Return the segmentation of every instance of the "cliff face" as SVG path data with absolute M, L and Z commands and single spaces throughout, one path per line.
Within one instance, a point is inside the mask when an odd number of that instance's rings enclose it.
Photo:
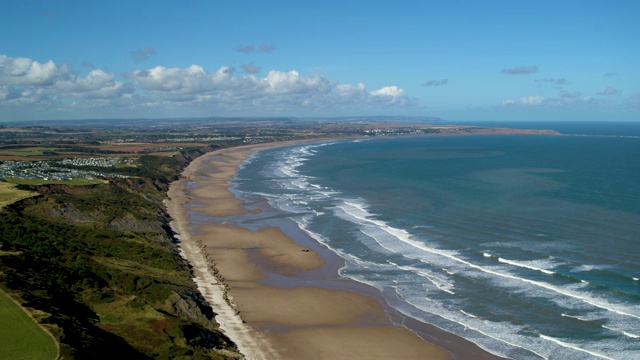
M 218 330 L 215 315 L 193 283 L 189 267 L 180 256 L 169 225 L 169 220 L 162 203 L 168 183 L 177 177 L 186 164 L 209 149 L 198 149 L 170 158 L 147 158 L 137 171 L 142 175 L 147 173 L 153 176 L 111 180 L 110 183 L 87 186 L 46 185 L 30 187 L 41 195 L 7 206 L 0 214 L 0 247 L 10 255 L 0 256 L 0 282 L 3 287 L 19 294 L 29 307 L 49 314 L 43 321 L 55 327 L 63 358 L 113 358 L 117 356 L 140 358 L 226 358 L 238 356 L 233 343 Z

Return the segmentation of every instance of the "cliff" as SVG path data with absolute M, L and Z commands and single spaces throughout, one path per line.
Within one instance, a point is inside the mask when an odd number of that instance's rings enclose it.
M 26 307 L 44 315 L 40 321 L 52 329 L 60 344 L 62 359 L 112 359 L 119 356 L 130 358 L 223 359 L 240 357 L 231 341 L 218 330 L 215 314 L 193 284 L 189 267 L 179 254 L 163 204 L 168 185 L 191 160 L 212 149 L 204 148 L 185 151 L 173 157 L 142 157 L 138 168 L 126 170 L 136 176 L 128 179 L 113 179 L 104 184 L 84 186 L 56 185 L 22 186 L 27 189 L 37 191 L 39 195 L 7 206 L 0 212 L 0 247 L 6 255 L 0 256 L 0 283 L 2 287 L 22 298 Z

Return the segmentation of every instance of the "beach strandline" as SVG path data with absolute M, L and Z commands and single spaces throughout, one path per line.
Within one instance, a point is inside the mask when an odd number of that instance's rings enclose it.
M 295 144 L 290 142 L 281 142 L 235 147 L 211 152 L 196 159 L 185 169 L 180 179 L 172 183 L 168 192 L 167 209 L 172 218 L 171 226 L 176 234 L 182 254 L 192 266 L 196 284 L 213 309 L 220 327 L 236 344 L 240 352 L 248 359 L 364 359 L 377 358 L 426 359 L 497 358 L 468 341 L 416 320 L 403 316 L 386 305 L 383 298 L 376 291 L 354 281 L 341 281 L 339 286 L 326 286 L 329 282 L 303 276 L 311 271 L 332 278 L 337 277 L 335 264 L 337 256 L 317 246 L 310 248 L 286 235 L 281 229 L 274 227 L 251 230 L 237 226 L 230 222 L 215 222 L 214 218 L 242 215 L 249 212 L 228 188 L 239 167 L 254 151 Z M 279 281 L 264 281 L 276 276 Z M 198 218 L 206 221 L 192 219 L 194 213 Z

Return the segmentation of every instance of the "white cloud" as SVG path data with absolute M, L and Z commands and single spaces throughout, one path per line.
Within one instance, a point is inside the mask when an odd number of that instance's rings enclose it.
M 0 55 L 0 86 L 5 85 L 27 86 L 32 85 L 51 85 L 55 80 L 67 77 L 71 74 L 67 66 L 58 66 L 51 60 L 45 63 L 40 63 L 28 58 L 11 58 L 5 55 Z
M 538 95 L 521 97 L 517 102 L 512 99 L 506 99 L 501 102 L 502 106 L 515 107 L 523 107 L 541 106 L 543 105 L 548 108 L 553 108 L 557 109 L 561 108 L 598 107 L 602 108 L 616 105 L 612 102 L 596 98 L 592 96 L 585 96 L 579 91 L 570 91 L 560 90 L 557 97 L 545 97 Z
M 367 95 L 366 88 L 363 83 L 359 83 L 354 85 L 348 84 L 340 84 L 334 87 L 334 91 L 339 98 L 348 99 L 357 99 L 362 100 L 366 99 Z
M 58 111 L 66 114 L 73 109 L 91 109 L 102 108 L 105 112 L 120 108 L 124 115 L 152 110 L 162 115 L 169 110 L 178 115 L 182 113 L 205 115 L 227 113 L 252 114 L 262 114 L 278 112 L 290 114 L 310 114 L 333 113 L 339 109 L 353 111 L 383 107 L 401 107 L 413 105 L 404 90 L 396 86 L 385 86 L 370 92 L 363 83 L 343 84 L 319 75 L 306 75 L 294 70 L 288 71 L 270 70 L 262 77 L 255 76 L 253 63 L 242 65 L 244 72 L 238 74 L 233 67 L 223 66 L 212 72 L 196 64 L 184 68 L 157 66 L 151 68 L 134 70 L 120 78 L 101 69 L 93 69 L 84 76 L 74 73 L 66 66 L 60 66 L 51 61 L 42 63 L 26 58 L 11 58 L 0 54 L 0 108 L 12 107 L 25 112 L 40 110 L 53 114 Z M 22 106 L 27 103 L 34 104 L 32 108 Z
M 382 105 L 409 105 L 410 101 L 405 94 L 404 90 L 401 89 L 396 86 L 387 86 L 380 89 L 369 92 L 374 103 Z
M 529 105 L 534 106 L 541 105 L 544 103 L 545 99 L 544 97 L 536 95 L 536 96 L 521 97 L 519 103 L 522 105 Z
M 191 92 L 199 88 L 199 84 L 207 80 L 202 78 L 206 75 L 203 68 L 197 65 L 193 65 L 185 69 L 175 68 L 168 68 L 161 66 L 157 66 L 151 69 L 137 70 L 132 73 L 135 82 L 141 89 L 153 91 L 166 91 Z
M 268 85 L 266 89 L 267 93 L 285 94 L 296 93 L 311 93 L 315 92 L 322 93 L 326 93 L 336 84 L 320 76 L 309 77 L 301 76 L 298 72 L 294 70 L 287 72 L 273 70 L 269 72 L 264 80 Z
M 57 65 L 51 60 L 43 63 L 27 58 L 12 58 L 5 55 L 0 55 L 0 97 L 3 101 L 0 107 L 22 108 L 27 111 L 56 111 L 76 103 L 80 99 L 83 107 L 90 108 L 99 103 L 111 102 L 115 105 L 118 99 L 134 92 L 131 84 L 115 81 L 115 75 L 107 73 L 100 69 L 92 70 L 84 78 L 73 72 L 65 65 Z
M 102 69 L 93 70 L 83 78 L 79 78 L 75 77 L 69 80 L 61 81 L 55 83 L 54 88 L 62 92 L 81 98 L 116 98 L 126 93 L 132 92 L 133 90 L 130 84 L 125 84 L 121 82 L 115 81 L 115 75 L 106 73 Z

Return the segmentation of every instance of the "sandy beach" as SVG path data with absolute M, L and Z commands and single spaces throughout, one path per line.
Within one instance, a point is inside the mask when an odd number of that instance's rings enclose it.
M 374 290 L 360 291 L 363 285 L 344 286 L 344 281 L 340 287 L 316 286 L 312 280 L 299 281 L 307 272 L 325 267 L 336 273 L 328 264 L 328 255 L 314 248 L 306 247 L 290 238 L 277 228 L 263 228 L 255 231 L 235 226 L 232 222 L 220 223 L 209 219 L 243 214 L 247 211 L 229 190 L 231 180 L 242 162 L 254 151 L 288 144 L 276 143 L 237 147 L 208 153 L 192 162 L 184 171 L 181 179 L 173 183 L 168 193 L 167 208 L 173 220 L 171 224 L 178 237 L 183 255 L 193 266 L 196 283 L 217 314 L 216 318 L 225 332 L 238 346 L 239 351 L 248 359 L 460 359 L 466 358 L 483 359 L 497 358 L 467 341 L 411 319 L 407 319 L 388 308 Z M 280 282 L 264 280 L 275 274 Z M 197 213 L 198 222 L 192 218 Z

